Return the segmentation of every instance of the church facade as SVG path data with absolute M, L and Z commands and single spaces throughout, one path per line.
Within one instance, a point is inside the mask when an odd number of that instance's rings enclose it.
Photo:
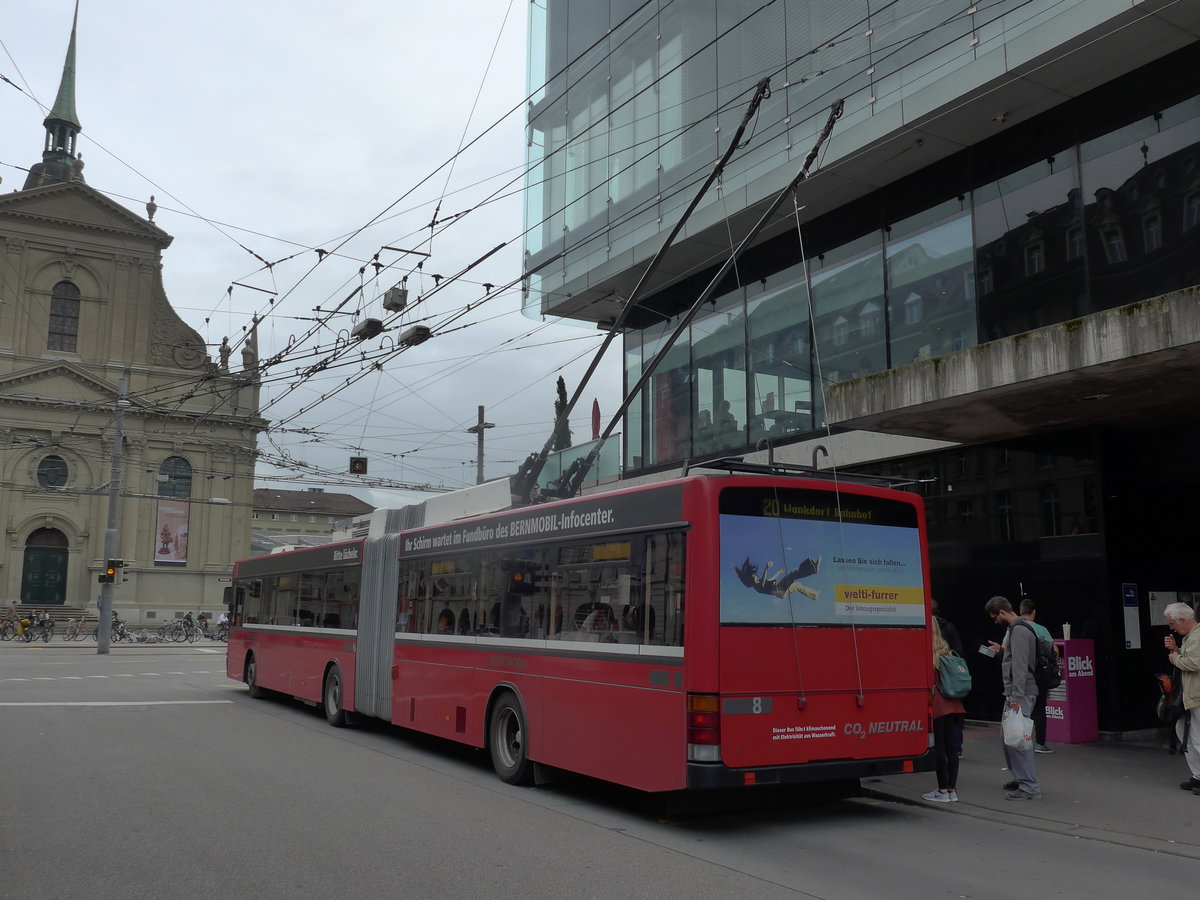
M 80 130 L 74 102 L 74 28 L 57 99 L 47 119 L 42 161 L 31 167 L 23 189 L 0 196 L 0 602 L 95 610 L 108 560 L 122 560 L 112 587 L 112 603 L 123 619 L 146 625 L 186 610 L 218 610 L 233 560 L 248 554 L 256 437 L 266 424 L 258 415 L 257 337 L 252 328 L 240 348 L 240 364 L 231 368 L 227 342 L 211 360 L 204 340 L 175 313 L 162 283 L 162 256 L 173 238 L 154 223 L 152 203 L 143 218 L 85 183 L 75 143 Z

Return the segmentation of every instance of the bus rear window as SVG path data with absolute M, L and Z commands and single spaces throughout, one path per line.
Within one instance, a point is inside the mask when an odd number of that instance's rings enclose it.
M 720 497 L 720 615 L 723 624 L 858 626 L 918 626 L 924 624 L 925 600 L 920 531 L 916 509 L 908 503 L 891 499 L 815 490 L 780 490 L 765 488 L 727 488 Z

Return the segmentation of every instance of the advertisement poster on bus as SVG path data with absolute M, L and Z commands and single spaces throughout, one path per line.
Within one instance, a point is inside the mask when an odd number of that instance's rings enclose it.
M 173 565 L 187 564 L 188 555 L 188 500 L 158 500 L 155 533 L 154 564 Z
M 736 515 L 721 515 L 721 622 L 728 624 L 833 625 L 922 625 L 924 621 L 924 589 L 919 531 L 915 528 L 809 519 L 770 518 Z

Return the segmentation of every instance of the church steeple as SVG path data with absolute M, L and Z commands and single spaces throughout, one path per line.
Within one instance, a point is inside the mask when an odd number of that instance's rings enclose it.
M 83 160 L 76 150 L 76 140 L 81 129 L 75 107 L 76 30 L 78 15 L 78 0 L 76 0 L 75 11 L 69 43 L 60 84 L 54 105 L 44 121 L 46 132 L 42 161 L 31 168 L 23 188 L 28 189 L 52 184 L 83 180 Z

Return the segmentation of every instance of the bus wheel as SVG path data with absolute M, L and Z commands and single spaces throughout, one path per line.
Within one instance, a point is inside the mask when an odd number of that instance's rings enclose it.
M 489 747 L 494 770 L 503 782 L 516 785 L 527 785 L 532 783 L 533 765 L 527 754 L 527 727 L 522 709 L 515 695 L 506 691 L 497 698 L 491 714 L 489 729 Z
M 245 682 L 248 688 L 248 694 L 251 698 L 258 699 L 266 696 L 266 690 L 261 687 L 257 682 L 257 665 L 255 656 L 252 653 L 247 659 L 245 670 Z
M 335 665 L 330 668 L 325 677 L 323 693 L 323 706 L 325 715 L 329 724 L 335 727 L 344 727 L 347 723 L 347 715 L 342 704 L 342 683 L 339 668 Z

